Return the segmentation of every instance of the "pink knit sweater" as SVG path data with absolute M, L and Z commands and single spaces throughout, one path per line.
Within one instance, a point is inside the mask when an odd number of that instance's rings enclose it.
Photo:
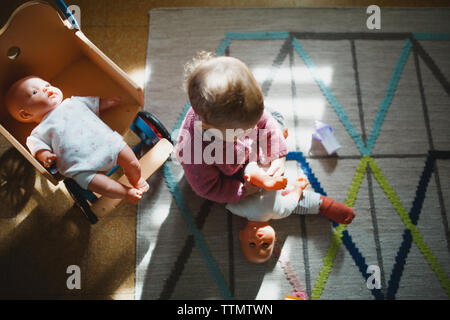
M 234 142 L 221 142 L 223 157 L 222 163 L 217 163 L 207 164 L 203 156 L 205 150 L 212 142 L 203 140 L 200 134 L 194 134 L 194 123 L 199 119 L 191 107 L 187 113 L 181 127 L 177 144 L 175 148 L 176 157 L 183 167 L 186 179 L 196 193 L 200 196 L 216 202 L 223 203 L 236 202 L 244 198 L 245 192 L 243 177 L 243 169 L 250 160 L 264 163 L 268 163 L 287 154 L 286 142 L 277 122 L 269 112 L 265 111 L 257 124 L 253 129 L 254 134 L 249 137 L 241 138 Z M 233 153 L 228 159 L 226 153 L 232 149 Z M 186 152 L 190 152 L 190 156 L 186 157 Z M 264 146 L 265 142 L 260 141 L 267 141 L 267 147 Z

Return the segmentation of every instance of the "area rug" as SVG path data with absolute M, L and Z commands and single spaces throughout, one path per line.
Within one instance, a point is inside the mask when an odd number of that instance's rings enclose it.
M 245 224 L 244 219 L 233 215 L 222 205 L 198 197 L 185 180 L 180 164 L 172 157 L 149 181 L 151 188 L 138 206 L 135 299 L 284 299 L 288 296 L 301 296 L 308 299 L 448 299 L 450 294 L 450 258 L 448 210 L 450 194 L 450 58 L 450 9 L 381 9 L 381 30 L 368 30 L 366 8 L 193 9 L 160 9 L 151 11 L 146 67 L 145 109 L 156 115 L 173 133 L 174 141 L 189 104 L 183 88 L 183 65 L 199 51 L 204 50 L 239 58 L 248 65 L 262 88 L 266 103 L 283 114 L 289 127 L 287 175 L 306 174 L 314 190 L 354 208 L 357 218 L 348 226 L 334 224 L 322 216 L 292 216 L 272 222 L 278 236 L 278 250 L 266 264 L 257 265 L 247 262 L 240 252 L 238 233 Z M 331 126 L 342 148 L 329 157 L 313 137 L 315 119 Z

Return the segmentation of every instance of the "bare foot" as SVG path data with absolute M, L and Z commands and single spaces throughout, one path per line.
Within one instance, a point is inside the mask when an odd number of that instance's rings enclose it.
M 283 176 L 279 176 L 275 177 L 266 174 L 255 173 L 250 175 L 245 175 L 245 179 L 254 185 L 267 190 L 278 190 L 283 189 L 286 187 L 287 183 L 287 178 Z
M 100 99 L 100 104 L 99 106 L 100 110 L 105 110 L 115 106 L 119 105 L 122 101 L 121 97 L 114 97 L 112 98 L 104 99 Z
M 129 188 L 126 195 L 125 200 L 133 204 L 137 204 L 138 202 L 142 197 L 142 192 L 135 188 Z
M 142 193 L 144 193 L 148 191 L 149 190 L 149 186 L 147 182 L 141 177 L 137 184 L 134 187 L 140 191 Z
M 307 178 L 303 177 L 301 177 L 296 181 L 292 188 L 283 190 L 281 194 L 284 196 L 292 192 L 295 192 L 299 194 L 299 199 L 301 199 L 304 189 L 309 185 L 309 182 Z

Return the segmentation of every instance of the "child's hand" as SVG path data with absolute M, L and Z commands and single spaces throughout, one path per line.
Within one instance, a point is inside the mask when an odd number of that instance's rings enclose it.
M 100 112 L 104 110 L 106 110 L 112 107 L 119 105 L 122 101 L 121 97 L 112 97 L 114 98 L 104 99 L 100 99 L 99 106 L 99 110 Z
M 258 192 L 262 189 L 260 187 L 256 186 L 248 181 L 245 181 L 245 196 L 247 196 Z
M 41 150 L 36 153 L 36 158 L 43 164 L 45 168 L 49 168 L 51 165 L 55 163 L 56 159 L 56 154 L 53 153 L 48 150 Z
M 274 176 L 275 177 L 280 176 L 284 174 L 285 168 L 286 158 L 284 157 L 280 158 L 279 158 L 272 161 L 270 166 L 266 173 L 270 176 Z

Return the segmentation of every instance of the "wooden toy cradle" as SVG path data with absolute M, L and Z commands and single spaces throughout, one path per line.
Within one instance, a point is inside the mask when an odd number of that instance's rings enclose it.
M 136 119 L 139 118 L 139 123 L 149 126 L 140 131 L 142 141 L 151 141 L 150 150 L 140 160 L 143 178 L 147 179 L 151 175 L 166 161 L 173 149 L 168 132 L 157 119 L 147 113 L 139 112 L 143 105 L 143 90 L 129 78 L 127 74 L 123 71 L 94 45 L 86 37 L 80 30 L 74 29 L 71 23 L 61 17 L 50 5 L 38 2 L 28 2 L 16 9 L 0 32 L 0 133 L 43 175 L 55 185 L 65 177 L 53 175 L 42 166 L 29 152 L 25 144 L 26 138 L 36 124 L 19 123 L 9 115 L 4 104 L 4 95 L 12 83 L 27 75 L 37 75 L 61 89 L 65 97 L 75 96 L 98 96 L 103 97 L 122 96 L 122 105 L 106 110 L 101 116 L 102 120 L 114 130 L 124 135 L 131 126 L 136 128 Z M 92 203 L 92 212 L 85 213 L 93 224 L 97 221 L 95 215 L 103 216 L 109 213 L 119 204 L 120 200 L 101 197 Z M 74 189 L 66 183 L 70 192 L 81 209 L 86 208 L 86 203 Z M 128 184 L 127 179 L 123 176 L 118 181 Z M 152 137 L 145 134 L 150 128 Z

